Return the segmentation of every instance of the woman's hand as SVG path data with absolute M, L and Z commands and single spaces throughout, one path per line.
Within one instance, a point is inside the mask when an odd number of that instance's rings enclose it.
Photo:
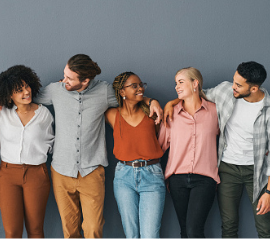
M 168 102 L 165 106 L 164 109 L 164 111 L 163 122 L 166 128 L 167 124 L 166 121 L 167 119 L 168 116 L 169 118 L 169 120 L 172 121 L 173 119 L 173 114 L 174 108 L 172 108 L 180 102 L 181 101 L 177 98 L 173 100 Z
M 155 121 L 155 123 L 156 125 L 160 123 L 163 117 L 163 111 L 161 107 L 160 106 L 159 102 L 157 100 L 153 99 L 151 102 L 150 108 L 150 112 L 149 117 L 152 117 L 155 112 L 157 116 L 157 117 Z

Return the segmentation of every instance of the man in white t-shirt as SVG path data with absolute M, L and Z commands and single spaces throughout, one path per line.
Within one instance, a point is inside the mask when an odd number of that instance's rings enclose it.
M 270 238 L 270 157 L 269 153 L 270 145 L 270 98 L 268 92 L 260 86 L 265 80 L 267 75 L 265 67 L 255 61 L 241 63 L 238 67 L 233 78 L 233 84 L 229 82 L 223 82 L 214 88 L 210 89 L 205 92 L 208 99 L 216 103 L 219 121 L 220 130 L 219 147 L 219 173 L 221 182 L 218 188 L 218 199 L 222 222 L 222 237 L 238 238 L 239 206 L 244 186 L 246 188 L 249 198 L 252 203 L 257 232 L 260 238 Z M 177 103 L 176 99 L 166 106 L 164 113 L 164 117 L 170 116 L 171 106 Z

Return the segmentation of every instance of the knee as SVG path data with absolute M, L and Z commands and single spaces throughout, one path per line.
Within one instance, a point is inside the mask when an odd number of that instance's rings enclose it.
M 5 230 L 5 237 L 8 238 L 22 238 L 23 230 Z
M 32 227 L 34 226 L 28 227 L 30 226 L 26 226 L 26 230 L 27 232 L 28 238 L 44 238 L 44 233 L 43 226 L 41 225 L 35 225 L 37 226 Z
M 204 231 L 204 227 L 200 228 L 202 227 L 194 226 L 187 226 L 186 231 L 187 237 L 190 238 L 205 238 Z
M 222 237 L 225 238 L 237 238 L 238 236 L 238 220 L 233 220 L 233 219 L 231 220 L 226 220 L 226 222 L 223 221 L 222 224 Z
M 104 218 L 101 222 L 97 221 L 95 222 L 93 221 L 88 225 L 83 224 L 82 226 L 84 233 L 84 237 L 87 238 L 102 238 L 103 227 L 104 223 Z

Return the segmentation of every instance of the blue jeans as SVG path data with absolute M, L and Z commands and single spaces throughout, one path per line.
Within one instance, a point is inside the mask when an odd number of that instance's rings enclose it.
M 143 167 L 134 168 L 119 162 L 118 163 L 115 170 L 114 187 L 114 193 L 118 206 L 125 234 L 127 238 L 158 238 L 164 206 L 166 190 L 162 168 L 159 163 Z
M 195 174 L 174 174 L 169 177 L 169 187 L 173 202 L 181 229 L 181 238 L 204 238 L 204 226 L 209 212 L 212 206 L 214 200 L 216 189 L 216 182 L 211 178 L 206 176 Z

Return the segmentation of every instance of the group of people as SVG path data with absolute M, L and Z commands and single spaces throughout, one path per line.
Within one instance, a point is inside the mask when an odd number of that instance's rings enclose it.
M 157 100 L 143 96 L 147 84 L 142 82 L 138 75 L 132 72 L 124 72 L 117 76 L 112 84 L 94 79 L 102 71 L 99 67 L 88 55 L 78 54 L 69 59 L 64 70 L 64 79 L 59 82 L 51 83 L 40 92 L 41 85 L 40 80 L 33 70 L 23 65 L 13 66 L 0 74 L 0 155 L 1 159 L 0 180 L 0 204 L 2 219 L 6 237 L 22 237 L 24 220 L 28 237 L 44 238 L 43 226 L 50 187 L 50 181 L 46 163 L 48 153 L 52 153 L 51 174 L 54 195 L 61 218 L 64 238 L 81 237 L 81 229 L 86 238 L 101 238 L 104 223 L 103 212 L 105 189 L 105 174 L 104 169 L 108 164 L 105 140 L 105 121 L 113 128 L 114 146 L 113 152 L 118 162 L 116 166 L 113 184 L 114 194 L 120 214 L 125 236 L 132 238 L 146 237 L 158 239 L 165 200 L 166 186 L 171 195 L 181 229 L 181 237 L 204 237 L 204 225 L 213 203 L 217 189 L 222 222 L 222 237 L 237 237 L 238 225 L 238 210 L 243 188 L 245 186 L 253 206 L 255 220 L 259 237 L 270 237 L 270 160 L 269 156 L 270 118 L 270 99 L 266 90 L 260 86 L 266 78 L 266 71 L 261 64 L 254 62 L 246 62 L 239 65 L 234 76 L 233 83 L 224 82 L 212 89 L 203 90 L 203 79 L 200 71 L 192 67 L 183 68 L 176 73 L 175 81 L 178 98 L 167 103 L 163 112 Z M 169 147 L 169 156 L 164 175 L 160 163 L 160 159 Z M 54 119 L 50 112 L 43 105 L 53 105 L 55 115 Z M 219 149 L 217 153 L 217 138 L 219 138 Z M 53 129 L 55 119 L 55 135 Z

